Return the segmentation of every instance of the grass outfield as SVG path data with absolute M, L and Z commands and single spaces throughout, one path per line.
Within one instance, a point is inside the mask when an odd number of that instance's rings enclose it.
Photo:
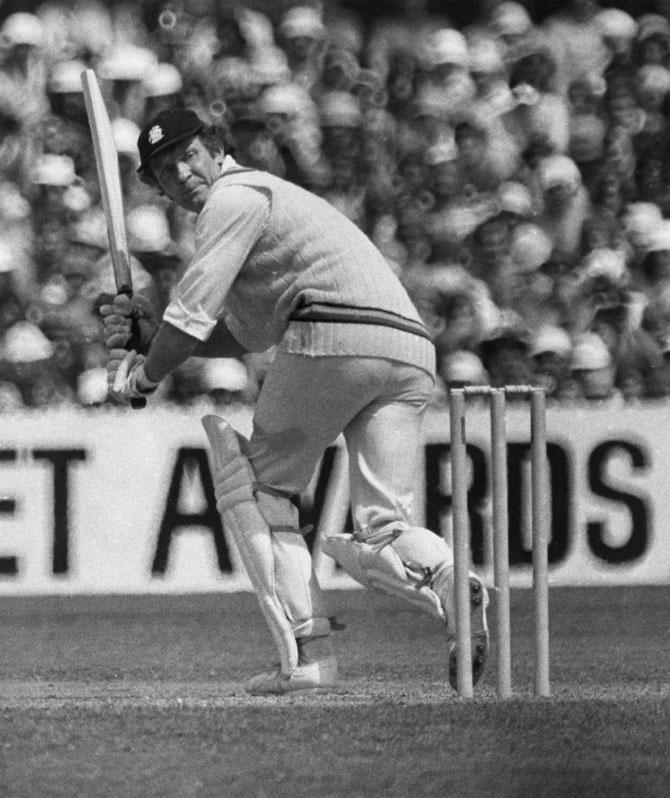
M 459 700 L 446 684 L 446 665 L 439 625 L 393 600 L 360 591 L 331 593 L 333 609 L 348 628 L 337 635 L 343 680 L 336 692 L 280 698 L 255 698 L 244 695 L 239 683 L 275 657 L 254 597 L 250 594 L 162 597 L 0 598 L 0 797 L 5 798 L 93 798 L 286 797 L 299 798 L 439 796 L 517 798 L 548 796 L 670 796 L 670 588 L 598 589 L 551 589 L 552 699 L 532 699 L 532 605 L 529 591 L 512 592 L 514 696 L 510 701 L 496 701 L 492 665 L 473 701 Z

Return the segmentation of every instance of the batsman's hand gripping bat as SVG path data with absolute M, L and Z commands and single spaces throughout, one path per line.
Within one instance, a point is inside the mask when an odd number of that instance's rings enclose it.
M 91 132 L 104 212 L 106 219 L 111 258 L 117 292 L 131 297 L 133 293 L 129 251 L 126 234 L 121 183 L 118 161 L 118 155 L 105 103 L 94 70 L 87 69 L 81 73 L 81 78 L 88 119 Z M 137 399 L 132 401 L 132 407 L 144 407 L 146 400 Z

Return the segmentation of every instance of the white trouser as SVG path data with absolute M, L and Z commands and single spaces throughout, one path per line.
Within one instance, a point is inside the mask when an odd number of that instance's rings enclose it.
M 306 487 L 326 447 L 343 432 L 349 455 L 349 480 L 354 529 L 353 534 L 333 535 L 323 542 L 324 550 L 361 584 L 405 599 L 446 621 L 445 591 L 438 587 L 448 579 L 453 558 L 446 541 L 424 528 L 416 526 L 415 493 L 423 443 L 422 419 L 433 388 L 433 378 L 420 368 L 387 359 L 352 357 L 308 357 L 279 353 L 268 372 L 257 405 L 248 455 L 259 483 L 296 495 Z
M 395 521 L 414 523 L 416 478 L 423 444 L 422 423 L 425 410 L 433 389 L 433 378 L 420 368 L 387 359 L 349 356 L 310 357 L 279 352 L 270 366 L 258 398 L 249 448 L 249 458 L 258 482 L 289 494 L 297 494 L 306 488 L 326 448 L 343 432 L 349 453 L 350 491 L 354 523 L 357 528 L 380 527 Z

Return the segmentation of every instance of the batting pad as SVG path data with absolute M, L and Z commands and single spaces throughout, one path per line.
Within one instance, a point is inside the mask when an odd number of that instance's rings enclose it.
M 258 598 L 261 609 L 279 652 L 282 674 L 289 676 L 298 665 L 298 651 L 294 629 L 281 604 L 277 594 L 275 579 L 275 558 L 270 530 L 259 510 L 253 492 L 254 476 L 248 461 L 242 453 L 237 435 L 230 425 L 218 416 L 208 415 L 203 418 L 202 422 L 211 446 L 215 492 L 217 504 L 225 528 L 232 536 L 250 580 Z
M 353 534 L 338 534 L 327 537 L 323 543 L 323 551 L 330 556 L 351 576 L 362 585 L 405 600 L 425 612 L 446 622 L 446 613 L 439 595 L 432 588 L 435 576 L 453 563 L 452 551 L 443 540 L 429 530 L 403 525 L 390 524 L 379 530 L 364 530 Z
M 298 510 L 287 497 L 269 493 L 257 484 L 255 496 L 259 510 L 270 529 L 274 559 L 277 596 L 292 625 L 295 638 L 324 636 L 330 634 L 331 627 L 323 595 L 313 570 L 312 558 L 299 526 Z

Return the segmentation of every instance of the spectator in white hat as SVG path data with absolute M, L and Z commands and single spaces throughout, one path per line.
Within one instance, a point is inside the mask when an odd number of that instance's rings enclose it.
M 646 254 L 634 272 L 636 287 L 641 290 L 649 301 L 660 295 L 670 291 L 670 221 L 664 219 L 652 233 L 646 247 Z
M 555 154 L 541 160 L 536 171 L 536 177 L 543 205 L 541 213 L 537 216 L 537 222 L 552 241 L 552 248 L 575 254 L 579 253 L 583 226 L 591 211 L 590 199 L 582 181 L 580 172 L 574 161 L 566 155 Z
M 561 398 L 566 390 L 570 369 L 570 360 L 572 353 L 572 340 L 569 333 L 565 328 L 553 323 L 544 323 L 531 336 L 528 353 L 532 363 L 533 373 L 533 383 L 544 389 L 548 398 L 555 399 Z
M 417 146 L 427 151 L 434 146 L 453 144 L 453 125 L 455 108 L 445 98 L 441 90 L 434 85 L 425 85 L 417 90 L 411 106 L 411 116 L 408 122 L 416 136 Z
M 292 80 L 308 90 L 312 90 L 318 82 L 323 64 L 323 58 L 325 54 L 327 30 L 320 10 L 316 7 L 308 5 L 297 5 L 288 9 L 280 19 L 278 27 L 278 40 L 286 54 L 291 72 Z
M 2 45 L 2 92 L 6 95 L 12 95 L 18 115 L 25 124 L 34 124 L 47 112 L 47 106 L 45 93 L 47 74 L 44 49 L 45 39 L 43 24 L 35 14 L 24 12 L 15 12 L 6 17 L 0 30 L 0 41 Z
M 249 394 L 250 382 L 246 367 L 242 359 L 234 358 L 209 358 L 203 364 L 203 372 L 202 377 L 207 397 L 211 400 L 214 405 L 224 405 L 244 403 L 248 400 Z
M 510 244 L 510 252 L 506 271 L 495 276 L 496 283 L 491 285 L 492 295 L 499 306 L 513 310 L 521 316 L 531 331 L 546 321 L 560 322 L 557 311 L 552 305 L 552 280 L 543 270 L 543 266 L 550 258 L 552 250 L 552 242 L 539 226 L 531 222 L 524 222 L 515 226 L 511 233 Z
M 463 349 L 447 353 L 439 359 L 437 366 L 437 380 L 433 402 L 438 405 L 447 402 L 447 391 L 452 388 L 460 388 L 468 386 L 482 386 L 487 385 L 489 380 L 488 375 L 480 357 L 472 351 Z
M 129 210 L 126 216 L 126 226 L 128 233 L 128 245 L 133 255 L 152 279 L 151 285 L 148 281 L 145 293 L 148 303 L 154 306 L 160 317 L 172 298 L 172 290 L 178 282 L 184 271 L 186 255 L 172 238 L 169 221 L 165 209 L 154 203 L 139 205 Z
M 86 69 L 86 63 L 80 59 L 70 59 L 52 64 L 48 74 L 47 91 L 52 113 L 70 123 L 74 123 L 83 127 L 88 125 L 81 76 L 82 72 Z
M 160 62 L 145 74 L 142 81 L 142 89 L 145 97 L 144 116 L 149 119 L 162 110 L 178 105 L 179 97 L 183 87 L 183 79 L 180 71 L 175 65 L 167 62 Z
M 646 13 L 637 18 L 638 29 L 635 41 L 634 54 L 636 63 L 641 65 L 648 64 L 667 66 L 668 57 L 670 53 L 670 22 L 664 15 L 656 13 Z
M 634 57 L 634 44 L 638 29 L 638 23 L 631 15 L 618 8 L 603 8 L 597 15 L 597 20 L 600 26 L 603 40 L 610 53 L 610 60 L 604 72 L 608 84 L 621 80 L 628 80 L 633 71 Z
M 127 209 L 143 201 L 147 194 L 146 189 L 138 179 L 136 170 L 139 165 L 139 157 L 136 144 L 140 129 L 132 120 L 120 117 L 111 120 L 111 127 L 115 146 L 118 154 L 119 168 L 124 199 L 124 207 Z
M 437 30 L 428 36 L 424 46 L 423 61 L 423 66 L 431 82 L 437 85 L 446 85 L 454 75 L 469 70 L 469 50 L 467 40 L 462 33 L 454 28 L 446 27 Z
M 64 23 L 66 39 L 64 53 L 66 57 L 83 58 L 89 63 L 102 57 L 115 42 L 134 42 L 141 34 L 141 27 L 138 19 L 135 15 L 130 26 L 123 26 L 123 16 L 132 14 L 134 3 L 109 4 L 101 0 L 70 0 L 62 6 L 65 13 L 65 20 L 58 19 L 58 10 L 52 7 L 58 4 L 47 2 L 39 5 L 36 12 L 43 21 L 47 37 L 51 37 L 54 29 Z
M 614 386 L 615 372 L 615 364 L 612 354 L 601 337 L 596 332 L 585 332 L 576 336 L 573 341 L 573 348 L 570 363 L 570 371 L 571 383 L 568 395 L 572 398 L 593 401 L 611 400 L 617 398 L 618 394 Z
M 601 24 L 597 15 L 602 10 L 597 0 L 563 0 L 556 11 L 552 11 L 541 26 L 544 40 L 549 48 L 557 64 L 556 81 L 556 89 L 559 94 L 565 97 L 572 82 L 587 77 L 602 77 L 610 60 L 610 51 L 603 38 Z
M 635 140 L 636 151 L 641 155 L 648 153 L 664 151 L 670 140 L 670 133 L 666 116 L 670 91 L 670 70 L 663 66 L 647 64 L 641 67 L 635 72 L 634 79 L 635 94 L 637 103 L 643 114 L 643 121 Z
M 68 225 L 65 235 L 68 245 L 62 259 L 54 263 L 54 268 L 66 277 L 69 299 L 73 299 L 77 297 L 84 283 L 95 275 L 94 266 L 95 262 L 109 249 L 109 242 L 105 215 L 103 209 L 99 206 L 83 213 Z
M 514 101 L 509 85 L 509 70 L 504 60 L 501 46 L 495 39 L 480 37 L 471 42 L 469 46 L 468 68 L 476 89 L 476 100 L 478 107 L 494 117 L 498 116 L 511 110 Z
M 494 3 L 494 8 L 490 11 L 488 29 L 499 42 L 503 50 L 503 56 L 506 64 L 510 65 L 520 57 L 527 49 L 536 33 L 534 24 L 525 6 L 521 3 L 504 1 Z
M 157 67 L 158 59 L 150 49 L 133 44 L 124 44 L 114 45 L 100 61 L 96 70 L 99 77 L 110 84 L 110 97 L 108 101 L 108 109 L 110 118 L 120 117 L 129 119 L 140 126 L 144 121 L 145 101 L 143 82 Z
M 529 332 L 523 320 L 515 312 L 501 308 L 497 324 L 485 337 L 480 344 L 478 353 L 489 375 L 491 385 L 497 387 L 512 384 L 529 384 L 532 380 L 531 360 L 528 355 Z
M 353 94 L 345 91 L 331 91 L 322 95 L 318 106 L 322 133 L 322 149 L 327 158 L 332 161 L 340 157 L 356 157 L 360 151 L 360 138 L 359 134 L 362 123 L 362 116 L 359 101 Z
M 435 206 L 437 210 L 444 208 L 461 193 L 464 183 L 458 160 L 458 150 L 452 137 L 433 144 L 426 149 L 424 157 L 427 164 L 430 168 L 429 179 L 429 188 L 435 199 Z
M 567 101 L 554 91 L 555 62 L 547 49 L 538 47 L 523 55 L 511 65 L 509 83 L 512 93 L 512 108 L 502 116 L 502 121 L 526 160 L 530 163 L 538 158 L 555 153 L 565 153 L 569 142 L 569 125 L 570 111 Z
M 329 171 L 321 149 L 322 134 L 318 108 L 306 89 L 293 82 L 270 85 L 262 91 L 258 99 L 258 107 L 272 136 L 284 165 L 284 174 L 278 175 L 302 185 L 322 186 L 329 176 Z
M 76 393 L 79 404 L 83 407 L 98 407 L 104 404 L 108 397 L 108 390 L 106 366 L 102 366 L 92 367 L 84 370 L 77 376 L 76 385 Z
M 661 355 L 655 342 L 649 333 L 641 327 L 643 308 L 646 298 L 631 291 L 630 274 L 622 254 L 611 250 L 595 250 L 585 258 L 580 268 L 581 279 L 575 301 L 579 303 L 583 311 L 581 319 L 577 319 L 576 328 L 595 333 L 603 340 L 612 356 L 614 368 L 614 383 L 624 398 L 638 398 L 656 390 L 655 383 L 655 370 L 661 365 Z
M 76 401 L 74 394 L 60 374 L 54 360 L 55 346 L 44 334 L 39 327 L 31 322 L 21 320 L 12 325 L 6 332 L 0 344 L 2 357 L 7 365 L 7 370 L 12 382 L 19 388 L 24 405 L 30 408 L 42 408 L 64 404 L 70 404 Z
M 33 223 L 39 252 L 47 264 L 51 255 L 62 246 L 65 226 L 71 214 L 65 203 L 66 191 L 77 179 L 73 160 L 68 156 L 46 153 L 35 163 L 30 175 L 32 186 L 31 195 L 33 210 Z
M 650 202 L 634 202 L 627 205 L 623 214 L 622 219 L 627 240 L 632 249 L 633 263 L 639 262 L 644 256 L 648 250 L 655 233 L 662 223 L 663 217 L 658 206 Z
M 533 195 L 527 186 L 518 180 L 508 180 L 499 184 L 495 191 L 495 200 L 499 214 L 508 225 L 511 230 L 521 223 L 531 221 L 536 212 Z

